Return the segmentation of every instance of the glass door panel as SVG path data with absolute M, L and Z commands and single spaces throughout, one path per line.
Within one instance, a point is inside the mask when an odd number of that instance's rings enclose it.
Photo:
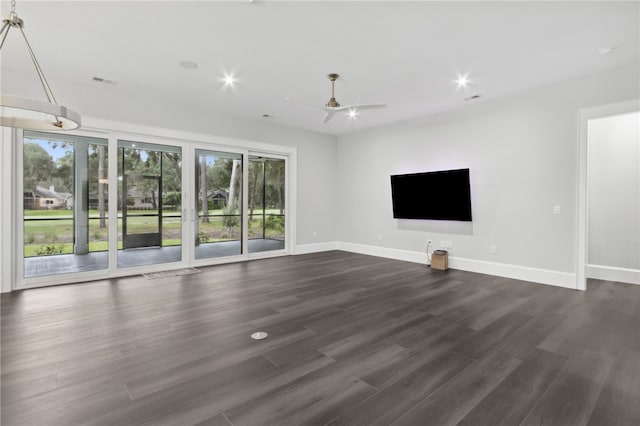
M 106 174 L 108 166 L 107 139 L 24 131 L 23 143 L 23 276 L 26 278 L 108 269 L 108 211 L 107 206 L 108 180 Z
M 198 213 L 194 221 L 195 249 L 194 255 L 195 259 L 203 259 L 242 255 L 242 225 L 243 221 L 242 210 L 242 154 L 204 150 L 196 149 L 195 154 L 195 184 L 196 188 L 195 209 Z
M 286 164 L 284 159 L 253 155 L 249 157 L 248 221 L 249 225 L 248 234 L 249 239 L 248 244 L 249 253 L 261 252 L 285 249 L 285 170 Z
M 118 140 L 118 267 L 127 267 L 161 263 L 180 262 L 182 258 L 182 233 L 181 192 L 182 156 L 180 147 Z
M 155 194 L 162 194 L 161 175 L 140 175 L 123 173 L 123 196 L 134 201 L 130 209 L 127 202 L 122 202 L 122 245 L 124 249 L 147 247 L 162 247 L 162 204 L 156 200 Z M 135 206 L 136 197 L 140 198 L 138 207 Z M 138 211 L 142 207 L 146 208 L 144 212 Z

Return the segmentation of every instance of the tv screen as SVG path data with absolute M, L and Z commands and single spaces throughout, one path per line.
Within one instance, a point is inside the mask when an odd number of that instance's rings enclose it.
M 392 201 L 393 205 L 393 217 L 400 219 L 420 219 L 466 221 L 472 221 L 470 188 L 469 169 L 461 169 L 457 170 L 451 170 L 391 176 Z

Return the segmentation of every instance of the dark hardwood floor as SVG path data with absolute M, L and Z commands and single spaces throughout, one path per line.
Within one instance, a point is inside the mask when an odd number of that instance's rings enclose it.
M 598 281 L 590 282 L 587 293 L 456 270 L 436 271 L 416 264 L 337 251 L 202 268 L 201 274 L 151 280 L 139 277 L 29 290 L 1 296 L 1 373 L 2 425 L 326 425 L 631 425 L 640 425 L 640 286 Z M 260 329 L 269 333 L 267 340 L 253 341 L 248 335 Z

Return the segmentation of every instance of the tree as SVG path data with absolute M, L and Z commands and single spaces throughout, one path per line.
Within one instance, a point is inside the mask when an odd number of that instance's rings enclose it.
M 166 196 L 170 194 L 174 194 L 174 196 L 169 204 L 175 208 L 181 205 L 182 181 L 181 154 L 179 153 L 172 153 L 164 152 L 163 154 L 162 169 L 162 180 L 163 196 Z
M 162 154 L 165 161 L 163 161 L 163 177 L 167 181 L 163 183 L 163 187 L 170 188 L 175 191 L 179 190 L 181 185 L 181 153 L 174 153 L 164 152 Z M 168 163 L 173 167 L 164 169 Z
M 55 170 L 49 183 L 54 186 L 57 192 L 73 192 L 74 172 L 74 151 L 69 149 L 64 156 L 58 158 L 55 162 Z M 66 143 L 61 146 L 67 147 Z
M 258 195 L 258 187 L 262 185 L 261 183 L 262 179 L 260 179 L 263 174 L 263 168 L 265 163 L 260 161 L 250 161 L 249 166 L 249 173 L 250 177 L 249 184 L 249 216 L 252 220 Z
M 56 167 L 52 158 L 44 148 L 38 143 L 33 143 L 29 142 L 24 144 L 24 191 L 29 190 L 35 194 L 37 185 L 44 185 L 51 180 L 56 171 Z
M 229 198 L 227 206 L 227 214 L 231 214 L 234 213 L 236 204 L 236 187 L 238 180 L 238 169 L 240 165 L 240 160 L 232 160 L 232 164 L 230 181 L 229 188 Z
M 285 164 L 284 160 L 276 160 L 274 161 L 269 161 L 266 171 L 267 175 L 267 182 L 269 183 L 271 195 L 268 205 L 279 208 L 280 214 L 284 214 L 284 208 L 285 202 L 284 198 L 285 170 Z
M 233 164 L 231 159 L 216 157 L 212 167 L 209 167 L 207 173 L 208 184 L 211 191 L 228 191 L 231 177 L 232 167 Z
M 172 192 L 167 192 L 163 200 L 163 205 L 171 206 L 174 209 L 179 208 L 177 207 L 181 205 L 181 193 L 178 191 L 170 191 Z
M 202 215 L 201 222 L 204 223 L 209 223 L 208 195 L 207 182 L 207 178 L 206 155 L 200 155 L 200 171 L 199 169 L 200 177 L 200 182 L 201 204 Z

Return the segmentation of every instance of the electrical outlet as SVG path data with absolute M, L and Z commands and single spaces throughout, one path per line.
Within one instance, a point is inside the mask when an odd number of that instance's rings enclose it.
M 315 230 L 312 234 L 313 239 L 314 238 L 317 238 L 317 233 Z
M 380 241 L 384 240 L 383 239 L 382 234 L 378 234 L 377 240 L 378 239 Z
M 490 245 L 489 248 L 489 253 L 492 254 L 497 254 L 497 246 L 493 245 Z
M 561 206 L 559 205 L 554 205 L 553 208 L 553 214 L 556 215 L 560 215 L 561 213 Z

